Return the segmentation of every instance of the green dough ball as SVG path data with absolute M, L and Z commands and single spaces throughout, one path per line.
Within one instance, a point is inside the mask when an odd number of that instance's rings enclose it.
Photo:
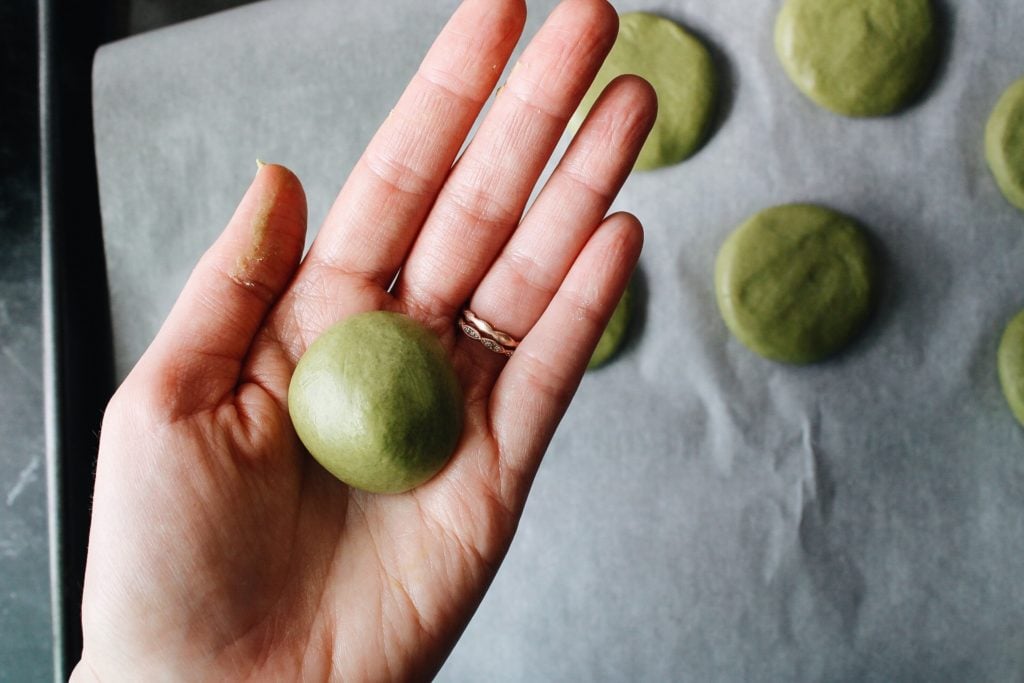
M 1024 210 L 1024 77 L 1009 87 L 999 100 L 988 121 L 985 138 L 986 156 L 990 167 L 1002 192 L 1013 205 Z
M 460 386 L 444 348 L 429 329 L 401 314 L 377 311 L 355 315 L 329 328 L 309 347 L 296 366 L 289 388 L 288 401 L 290 415 L 298 436 L 315 459 L 336 477 L 351 486 L 373 492 L 392 493 L 408 490 L 428 480 L 444 466 L 458 442 L 462 430 L 463 402 Z
M 1024 311 L 1020 311 L 1009 323 L 1002 337 L 998 352 L 998 370 L 1003 392 L 1014 414 L 1020 423 L 1024 426 Z
M 815 205 L 794 204 L 770 208 L 755 215 L 734 231 L 722 246 L 716 261 L 715 284 L 718 305 L 728 327 L 739 340 L 755 352 L 770 359 L 792 363 L 815 362 L 839 350 L 861 329 L 869 314 L 873 298 L 873 266 L 869 245 L 859 226 L 849 217 Z
M 647 80 L 655 89 L 658 99 L 657 118 L 634 166 L 637 170 L 648 170 L 679 163 L 695 153 L 706 137 L 714 114 L 716 98 L 716 81 L 712 58 L 704 45 L 674 22 L 651 14 L 638 12 L 621 15 L 617 40 L 570 123 L 572 130 L 578 130 L 601 93 L 612 80 L 623 74 L 635 74 Z
M 895 112 L 921 91 L 932 72 L 937 52 L 935 20 L 929 0 L 787 0 L 777 18 L 775 29 L 775 45 L 778 56 L 789 77 L 802 92 L 819 105 L 839 114 L 853 117 L 880 116 Z
M 600 339 L 588 364 L 588 369 L 594 369 L 608 362 L 621 348 L 626 338 L 633 311 L 633 287 L 632 282 L 627 288 L 617 305 Z

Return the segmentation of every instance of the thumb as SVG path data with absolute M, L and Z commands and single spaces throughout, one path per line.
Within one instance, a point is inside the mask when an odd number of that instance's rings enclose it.
M 283 166 L 262 164 L 223 233 L 201 258 L 160 331 L 132 374 L 145 376 L 157 386 L 162 403 L 176 415 L 189 415 L 220 404 L 237 385 L 242 364 L 262 322 L 289 282 L 303 253 L 306 225 L 306 199 L 299 179 Z

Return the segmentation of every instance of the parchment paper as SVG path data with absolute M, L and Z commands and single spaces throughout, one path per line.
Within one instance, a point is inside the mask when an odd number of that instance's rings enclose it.
M 941 67 L 919 103 L 897 116 L 868 120 L 843 119 L 814 106 L 788 82 L 773 52 L 772 28 L 779 1 L 621 0 L 617 9 L 659 11 L 701 35 L 715 51 L 726 94 L 717 128 L 705 148 L 683 165 L 631 177 L 615 207 L 641 216 L 648 232 L 640 277 L 647 300 L 626 352 L 610 366 L 587 376 L 542 465 L 516 540 L 488 596 L 440 675 L 445 681 L 1001 681 L 1024 680 L 1024 433 L 1002 401 L 994 354 L 1005 322 L 1024 305 L 1024 216 L 1001 197 L 983 159 L 983 125 L 1002 90 L 1024 73 L 1024 5 L 1016 0 L 938 3 L 944 29 Z M 456 2 L 409 0 L 297 0 L 262 3 L 107 46 L 94 67 L 97 145 L 118 372 L 126 373 L 155 333 L 196 259 L 222 228 L 255 171 L 255 157 L 290 165 L 306 184 L 313 233 L 360 151 L 386 114 Z M 715 308 L 711 273 L 717 248 L 734 227 L 758 209 L 790 201 L 816 201 L 853 215 L 867 226 L 884 263 L 884 292 L 877 316 L 849 351 L 821 365 L 794 368 L 759 359 L 730 337 Z M 527 36 L 535 31 L 554 0 L 531 0 Z

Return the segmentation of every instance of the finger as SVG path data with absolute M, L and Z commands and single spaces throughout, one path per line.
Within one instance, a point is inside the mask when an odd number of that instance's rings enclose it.
M 524 52 L 472 142 L 449 176 L 401 273 L 398 297 L 434 315 L 450 317 L 465 302 L 520 219 L 525 203 L 564 129 L 616 37 L 617 14 L 605 0 L 564 0 L 553 12 Z
M 479 317 L 518 340 L 527 334 L 547 307 L 585 244 L 600 224 L 631 169 L 656 115 L 656 97 L 650 85 L 635 76 L 625 76 L 611 83 L 600 98 L 556 169 L 506 246 L 473 294 L 468 307 Z M 496 370 L 502 366 L 501 357 L 474 343 L 480 355 L 488 357 Z
M 475 120 L 494 87 L 520 35 L 525 19 L 524 0 L 465 0 L 442 31 L 396 105 L 369 144 L 334 203 L 306 261 L 313 268 L 324 264 L 347 274 L 358 275 L 384 288 L 390 283 L 416 235 Z
M 502 483 L 502 490 L 511 492 L 510 502 L 521 501 L 539 464 L 540 458 L 570 402 L 599 339 L 636 266 L 643 240 L 642 228 L 635 217 L 623 213 L 611 215 L 592 236 L 543 315 L 511 357 L 498 379 L 491 400 L 491 417 L 502 460 L 500 471 L 512 473 L 512 480 Z
M 219 404 L 236 386 L 244 359 L 263 320 L 293 275 L 302 254 L 306 224 L 306 199 L 298 178 L 283 166 L 264 165 L 260 169 L 223 233 L 199 261 L 167 319 L 133 374 L 145 376 L 160 394 L 163 403 L 179 414 L 191 414 Z

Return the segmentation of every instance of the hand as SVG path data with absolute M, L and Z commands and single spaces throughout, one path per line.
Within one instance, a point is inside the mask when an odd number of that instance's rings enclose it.
M 524 206 L 568 120 L 616 36 L 616 12 L 603 0 L 564 0 L 526 50 L 461 159 L 455 159 L 523 29 L 524 0 L 464 0 L 350 175 L 309 253 L 302 259 L 307 208 L 299 180 L 282 166 L 261 168 L 223 234 L 202 258 L 157 337 L 110 403 L 102 428 L 83 607 L 84 649 L 74 679 L 141 680 L 393 680 L 427 678 L 438 670 L 479 603 L 509 546 L 539 462 L 638 259 L 643 233 L 635 217 L 606 214 L 649 129 L 656 109 L 653 91 L 639 78 L 620 78 L 609 87 L 525 217 Z M 431 327 L 449 352 L 466 395 L 465 429 L 456 452 L 443 471 L 418 489 L 399 495 L 374 495 L 350 489 L 327 473 L 304 451 L 289 422 L 285 395 L 295 362 L 321 331 L 341 318 L 375 308 L 405 313 Z M 455 321 L 467 303 L 473 312 L 523 341 L 508 361 L 458 332 Z

